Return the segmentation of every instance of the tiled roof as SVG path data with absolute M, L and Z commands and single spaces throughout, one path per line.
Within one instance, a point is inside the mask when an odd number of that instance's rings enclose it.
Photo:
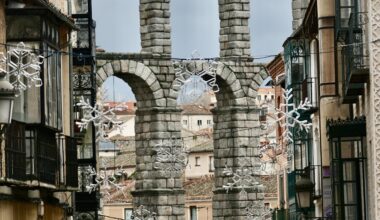
M 213 152 L 214 147 L 213 144 L 213 140 L 208 140 L 208 141 L 201 143 L 190 148 L 189 151 L 192 152 L 196 153 L 201 152 Z
M 203 106 L 197 105 L 182 105 L 182 110 L 183 110 L 181 114 L 184 115 L 212 115 L 211 110 Z
M 185 195 L 187 200 L 211 200 L 213 195 L 214 183 L 214 176 L 204 176 L 201 178 L 185 180 L 184 185 Z M 115 190 L 110 192 L 110 196 L 107 197 L 104 202 L 107 204 L 118 203 L 128 203 L 132 202 L 132 197 L 131 193 L 135 188 L 135 180 L 127 180 L 123 182 L 124 186 L 122 190 Z
M 214 186 L 214 177 L 215 176 L 212 175 L 208 176 L 204 176 L 200 178 L 194 179 L 189 180 L 185 181 L 184 186 L 185 191 L 187 200 L 208 200 L 212 199 Z

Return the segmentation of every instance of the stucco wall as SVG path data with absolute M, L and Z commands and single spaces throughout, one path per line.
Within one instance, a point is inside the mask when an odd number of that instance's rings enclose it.
M 213 156 L 213 152 L 202 152 L 200 153 L 191 153 L 189 156 L 189 164 L 186 168 L 185 173 L 186 178 L 191 178 L 198 177 L 202 176 L 209 175 L 213 174 L 215 172 L 210 172 L 209 165 L 210 167 L 210 161 L 209 157 L 212 156 Z M 199 157 L 199 165 L 201 166 L 196 166 L 196 157 Z

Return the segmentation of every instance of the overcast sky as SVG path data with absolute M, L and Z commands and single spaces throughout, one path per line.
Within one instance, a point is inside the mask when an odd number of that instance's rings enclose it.
M 171 0 L 172 53 L 172 57 L 179 58 L 190 58 L 193 51 L 197 50 L 201 58 L 219 57 L 219 44 L 218 39 L 219 33 L 218 0 Z M 96 41 L 98 46 L 104 49 L 108 52 L 139 52 L 141 48 L 140 44 L 138 4 L 139 0 L 93 0 L 93 16 L 96 21 Z M 291 0 L 251 0 L 251 17 L 250 21 L 251 37 L 251 45 L 252 55 L 255 59 L 254 62 L 266 62 L 271 59 L 259 59 L 259 57 L 277 54 L 282 51 L 282 44 L 291 33 Z M 111 79 L 106 81 L 107 90 L 112 90 L 113 85 L 118 88 L 119 94 L 129 94 L 125 97 L 121 97 L 117 95 L 116 100 L 133 100 L 134 98 L 129 88 L 123 86 L 123 82 L 117 79 L 113 82 Z

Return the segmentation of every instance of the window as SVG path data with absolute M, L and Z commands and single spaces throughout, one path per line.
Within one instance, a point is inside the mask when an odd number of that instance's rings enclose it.
M 195 166 L 200 166 L 200 157 L 195 157 Z
M 36 174 L 35 165 L 35 154 L 34 156 L 35 150 L 35 130 L 27 130 L 25 131 L 25 135 L 26 143 L 25 141 L 26 159 L 26 174 L 29 175 L 34 175 Z
M 202 125 L 202 120 L 197 120 L 197 125 L 200 126 Z
M 75 1 L 71 1 L 71 10 L 72 14 L 84 14 L 88 13 L 88 0 L 73 0 Z
M 18 97 L 15 97 L 13 111 L 13 116 L 12 118 L 21 122 L 32 123 L 41 123 L 41 119 L 40 90 L 42 90 L 38 87 L 32 86 L 25 91 L 20 93 Z M 28 48 L 33 48 L 34 51 L 39 51 L 40 47 L 38 42 L 28 42 L 24 44 Z M 9 80 L 11 83 L 16 80 L 16 76 L 10 76 Z M 13 62 L 17 62 L 16 57 L 12 56 L 11 59 Z M 15 49 L 15 46 L 9 46 L 7 50 Z M 9 42 L 12 44 L 17 44 L 17 42 Z M 27 63 L 25 59 L 23 63 Z
M 188 124 L 187 120 L 183 120 L 183 125 L 187 125 Z
M 330 164 L 332 183 L 333 219 L 341 219 L 354 220 L 358 219 L 363 220 L 368 219 L 367 212 L 367 204 L 366 206 L 368 187 L 367 189 L 366 168 L 366 148 L 366 126 L 365 119 L 355 121 L 351 120 L 343 121 L 339 121 L 339 125 L 334 121 L 328 121 L 328 129 L 330 148 Z
M 261 96 L 259 94 L 257 97 L 258 101 L 262 100 L 261 99 Z
M 215 170 L 214 165 L 214 157 L 213 156 L 209 156 L 209 171 L 212 172 Z
M 264 100 L 267 100 L 267 95 L 264 95 Z
M 207 125 L 211 125 L 211 120 L 207 120 Z
M 133 209 L 129 208 L 125 208 L 124 211 L 124 219 L 127 220 L 132 220 Z
M 45 116 L 45 124 L 48 126 L 59 129 L 61 128 L 62 110 L 61 104 L 61 100 L 62 96 L 61 91 L 61 58 L 59 53 L 55 53 L 56 51 L 48 46 L 49 56 L 46 55 L 47 59 L 44 65 L 45 66 L 44 71 L 44 94 L 45 110 L 44 108 Z
M 197 220 L 197 207 L 195 206 L 190 206 L 190 220 Z

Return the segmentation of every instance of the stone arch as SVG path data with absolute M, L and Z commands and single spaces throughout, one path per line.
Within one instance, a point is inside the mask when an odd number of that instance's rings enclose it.
M 152 70 L 147 66 L 142 63 L 137 61 L 131 60 L 119 59 L 121 60 L 97 60 L 98 67 L 96 75 L 96 83 L 99 88 L 101 85 L 108 77 L 113 76 L 117 77 L 128 83 L 136 97 L 137 103 L 137 108 L 154 107 L 162 107 L 166 106 L 166 101 L 163 90 L 156 76 Z
M 245 93 L 239 79 L 237 77 L 233 70 L 226 64 L 222 62 L 218 62 L 216 68 L 216 84 L 219 84 L 220 91 L 215 94 L 219 104 L 219 106 L 244 105 L 248 104 Z M 183 61 L 189 71 L 194 72 L 200 72 L 208 68 L 208 61 L 204 60 L 189 60 L 187 61 Z M 171 94 L 173 94 L 172 98 L 177 99 L 180 88 L 174 86 L 174 81 L 171 86 Z

